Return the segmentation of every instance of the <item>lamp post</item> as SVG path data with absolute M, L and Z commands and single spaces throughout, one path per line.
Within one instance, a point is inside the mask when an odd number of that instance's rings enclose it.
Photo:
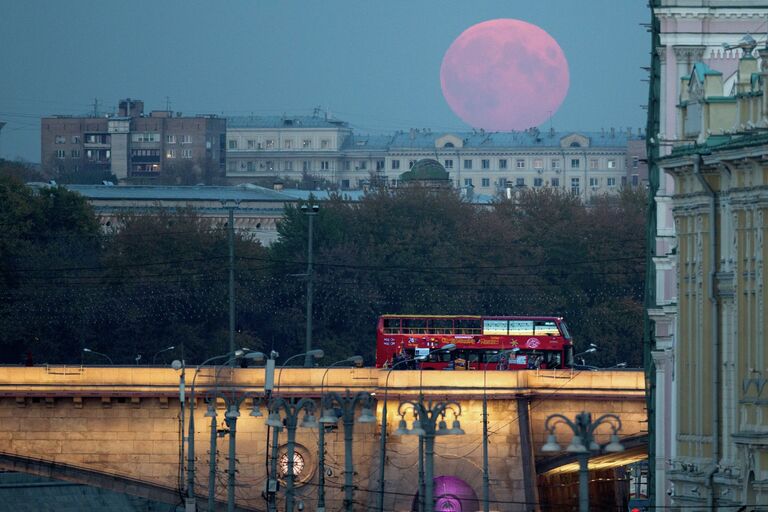
M 434 488 L 433 474 L 434 456 L 434 446 L 435 436 L 448 435 L 462 435 L 466 432 L 461 428 L 458 418 L 461 414 L 461 407 L 459 403 L 454 401 L 425 401 L 421 395 L 418 400 L 401 402 L 398 409 L 398 413 L 401 417 L 398 428 L 393 434 L 398 435 L 418 435 L 424 442 L 425 489 L 423 502 L 425 512 L 434 512 L 433 492 Z M 411 429 L 408 430 L 405 415 L 409 408 L 413 411 L 414 420 Z M 452 428 L 447 428 L 445 417 L 447 411 L 452 411 L 454 418 Z
M 344 426 L 345 460 L 345 481 L 344 488 L 345 492 L 344 509 L 348 512 L 353 512 L 353 468 L 352 449 L 353 433 L 356 408 L 359 403 L 363 406 L 361 413 L 357 421 L 361 423 L 374 423 L 376 419 L 372 412 L 373 398 L 370 393 L 362 391 L 352 394 L 348 389 L 344 395 L 336 392 L 328 392 L 321 397 L 321 402 L 323 409 L 323 415 L 320 420 L 321 428 L 326 424 L 334 424 L 339 420 L 334 409 L 334 405 L 339 405 Z
M 301 210 L 308 218 L 308 247 L 307 251 L 306 292 L 306 330 L 305 353 L 305 367 L 312 367 L 312 361 L 310 354 L 312 350 L 312 320 L 313 298 L 313 219 L 318 213 L 320 206 L 303 204 Z
M 175 346 L 169 346 L 157 352 L 153 355 L 152 361 L 152 365 L 155 365 L 156 359 L 157 356 L 162 353 L 165 352 L 176 349 L 175 348 Z
M 106 358 L 109 362 L 110 365 L 114 365 L 114 364 L 111 358 L 107 355 L 103 353 L 92 350 L 88 348 L 83 348 L 82 351 L 86 353 L 90 353 Z
M 294 477 L 295 435 L 297 426 L 299 426 L 298 419 L 300 413 L 304 409 L 305 415 L 301 422 L 301 426 L 307 428 L 315 428 L 319 426 L 314 415 L 315 403 L 313 399 L 303 398 L 297 401 L 293 399 L 287 400 L 281 397 L 275 397 L 270 400 L 269 407 L 269 414 L 266 424 L 276 429 L 274 440 L 277 440 L 277 429 L 285 426 L 287 433 L 287 451 L 286 494 L 286 501 L 285 508 L 286 512 L 294 512 Z M 273 452 L 273 474 L 276 474 L 276 458 Z M 281 409 L 284 413 L 284 420 L 281 420 L 280 413 Z
M 392 365 L 388 371 L 385 379 L 384 396 L 382 407 L 382 413 L 380 439 L 379 468 L 379 473 L 380 477 L 378 493 L 378 504 L 377 508 L 378 512 L 383 512 L 384 508 L 385 465 L 386 452 L 387 424 L 387 410 L 388 388 L 388 381 L 392 371 L 397 367 L 412 362 L 412 359 L 404 359 Z
M 190 416 L 188 434 L 187 475 L 187 509 L 191 510 L 195 510 L 196 504 L 196 499 L 194 490 L 195 466 L 194 426 L 195 390 L 196 379 L 199 373 L 200 369 L 210 362 L 229 358 L 236 359 L 241 357 L 247 353 L 247 349 L 239 349 L 232 352 L 222 355 L 211 357 L 196 367 L 192 382 L 190 394 L 190 402 L 189 406 Z M 215 420 L 215 407 L 213 408 L 212 427 L 215 436 L 216 427 Z M 254 356 L 247 356 L 255 359 L 264 355 L 258 352 L 248 352 Z M 211 456 L 215 463 L 215 437 Z M 210 497 L 210 488 L 209 490 L 209 499 Z M 209 501 L 209 509 L 211 505 Z
M 589 477 L 588 462 L 591 452 L 597 452 L 601 450 L 601 446 L 595 442 L 594 433 L 600 425 L 607 424 L 612 430 L 611 441 L 603 447 L 605 452 L 620 452 L 625 449 L 619 440 L 618 433 L 622 425 L 619 416 L 612 414 L 605 414 L 592 421 L 591 414 L 587 412 L 578 413 L 573 421 L 561 414 L 553 414 L 547 417 L 545 423 L 545 429 L 549 432 L 546 444 L 542 446 L 541 451 L 545 453 L 561 452 L 561 448 L 556 439 L 555 432 L 557 424 L 564 424 L 570 428 L 573 433 L 571 444 L 564 451 L 577 454 L 579 461 L 579 512 L 589 512 Z
M 322 359 L 324 356 L 324 351 L 321 349 L 315 349 L 308 352 L 297 354 L 288 358 L 280 367 L 278 374 L 278 379 L 276 388 L 279 393 L 280 383 L 282 372 L 289 362 L 295 359 L 302 357 L 309 358 L 311 362 L 313 358 L 316 360 Z
M 495 354 L 485 363 L 483 375 L 483 400 L 482 407 L 483 427 L 482 425 L 483 437 L 483 508 L 484 512 L 489 512 L 489 473 L 488 450 L 488 422 L 487 399 L 487 368 L 488 364 L 504 356 L 518 352 L 519 348 L 516 347 L 511 349 L 501 351 Z
M 325 426 L 321 418 L 318 436 L 318 503 L 316 512 L 325 512 L 325 438 L 324 440 Z M 322 408 L 323 391 L 325 378 L 331 367 L 338 366 L 347 363 L 351 363 L 357 366 L 361 366 L 363 362 L 362 356 L 356 355 L 343 360 L 335 362 L 327 367 L 321 379 L 320 393 L 321 401 L 321 410 Z
M 170 366 L 176 371 L 181 370 L 179 378 L 180 425 L 181 435 L 180 460 L 179 484 L 181 489 L 183 489 L 185 484 L 185 466 L 184 462 L 185 434 L 185 396 L 186 392 L 185 387 L 185 363 L 183 359 L 181 360 L 174 360 Z M 185 507 L 186 512 L 195 512 L 194 505 Z

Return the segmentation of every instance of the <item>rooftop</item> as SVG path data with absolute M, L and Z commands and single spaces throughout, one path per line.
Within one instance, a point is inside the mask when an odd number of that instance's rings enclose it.
M 227 128 L 265 128 L 269 129 L 288 128 L 349 128 L 346 122 L 325 116 L 233 116 L 227 118 Z

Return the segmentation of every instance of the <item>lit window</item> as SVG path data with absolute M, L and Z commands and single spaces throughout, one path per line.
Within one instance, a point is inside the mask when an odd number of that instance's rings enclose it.
M 502 169 L 507 169 L 507 159 L 500 159 L 499 162 L 499 168 Z
M 176 158 L 176 150 L 174 149 L 168 149 L 166 153 L 166 158 L 171 159 Z
M 472 168 L 472 160 L 470 159 L 465 159 L 463 163 L 463 168 L 466 169 L 471 170 Z
M 523 159 L 517 159 L 516 162 L 516 168 L 521 169 L 521 168 L 525 168 L 525 160 Z
M 607 163 L 607 167 L 610 169 L 612 169 L 616 168 L 616 160 L 614 159 L 608 159 Z
M 481 168 L 484 169 L 489 169 L 490 167 L 490 160 L 488 159 L 482 159 L 481 162 Z
M 447 169 L 452 169 L 453 167 L 453 161 L 452 159 L 448 159 L 444 161 L 444 167 Z

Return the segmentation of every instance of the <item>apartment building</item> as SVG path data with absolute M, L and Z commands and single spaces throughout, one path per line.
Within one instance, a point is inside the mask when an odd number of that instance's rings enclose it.
M 213 166 L 223 174 L 226 153 L 225 146 L 226 120 L 213 115 L 184 116 L 179 112 L 156 110 L 144 114 L 144 101 L 129 99 L 119 101 L 117 113 L 100 116 L 65 116 L 59 115 L 41 118 L 41 164 L 56 168 L 68 168 L 73 171 L 86 168 L 110 171 L 121 181 L 137 178 L 150 178 L 159 176 L 166 167 L 177 162 L 189 161 L 198 166 Z

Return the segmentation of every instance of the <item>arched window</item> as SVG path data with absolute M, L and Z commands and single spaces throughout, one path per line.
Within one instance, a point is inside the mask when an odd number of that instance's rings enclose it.
M 573 141 L 570 145 L 570 147 L 572 147 L 576 148 L 581 147 L 581 144 L 577 141 Z
M 451 142 L 446 142 L 443 147 L 446 148 L 453 148 L 455 147 L 453 143 Z

